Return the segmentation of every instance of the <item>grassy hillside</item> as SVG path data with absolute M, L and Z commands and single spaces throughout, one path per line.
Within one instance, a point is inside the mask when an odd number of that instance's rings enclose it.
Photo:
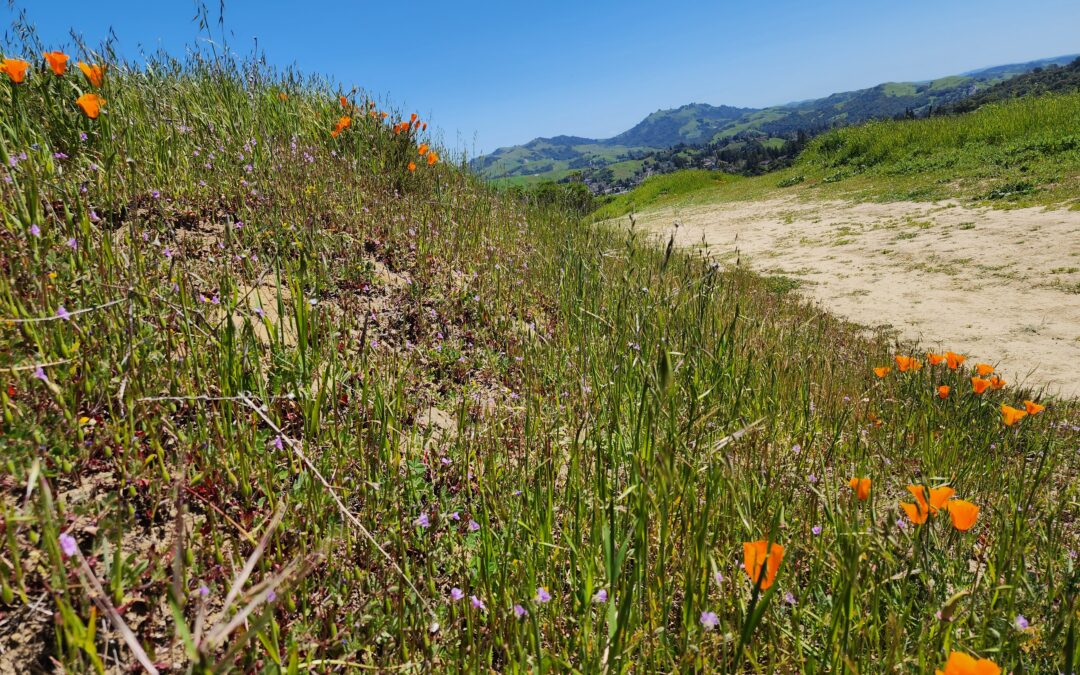
M 915 120 L 877 122 L 834 130 L 815 139 L 790 169 L 729 183 L 704 183 L 693 177 L 695 189 L 681 192 L 677 200 L 664 196 L 664 203 L 698 204 L 790 194 L 809 197 L 884 200 L 928 200 L 952 198 L 1004 206 L 1054 205 L 1076 208 L 1080 199 L 1080 93 L 1022 98 L 982 107 L 972 113 Z M 607 218 L 659 204 L 657 194 L 645 184 L 609 203 L 596 217 Z M 664 176 L 674 183 L 682 183 L 691 171 Z
M 596 172 L 625 159 L 646 159 L 652 152 L 681 144 L 700 146 L 718 144 L 718 151 L 747 134 L 760 141 L 779 143 L 794 138 L 800 131 L 812 133 L 837 126 L 857 124 L 873 119 L 889 119 L 909 113 L 921 116 L 940 106 L 954 104 L 980 91 L 1034 69 L 1069 63 L 1075 57 L 1059 57 L 1022 64 L 1011 64 L 923 82 L 886 83 L 864 89 L 833 94 L 823 98 L 770 107 L 762 110 L 695 104 L 655 112 L 631 129 L 610 139 L 598 140 L 568 136 L 535 139 L 526 145 L 500 148 L 488 155 L 474 159 L 469 165 L 488 180 L 510 179 L 531 181 L 558 180 L 573 170 Z
M 72 67 L 59 77 L 44 68 L 33 38 L 3 48 L 33 62 L 23 83 L 0 74 L 3 230 L 0 234 L 0 352 L 3 462 L 0 477 L 0 670 L 255 672 L 459 671 L 704 672 L 929 671 L 959 652 L 990 658 L 1015 673 L 1068 671 L 1077 661 L 1077 456 L 1076 405 L 1060 401 L 1007 427 L 1000 408 L 1040 396 L 1011 386 L 975 395 L 968 365 L 873 374 L 913 348 L 870 337 L 739 269 L 721 270 L 706 261 L 499 196 L 460 168 L 422 160 L 423 135 L 406 114 L 383 117 L 362 96 L 346 98 L 320 81 L 198 53 L 185 63 L 153 61 L 143 70 L 110 63 L 97 86 Z M 979 513 L 955 499 L 919 526 L 901 510 L 917 503 L 907 486 L 948 486 Z M 106 100 L 94 120 L 75 101 L 91 92 Z

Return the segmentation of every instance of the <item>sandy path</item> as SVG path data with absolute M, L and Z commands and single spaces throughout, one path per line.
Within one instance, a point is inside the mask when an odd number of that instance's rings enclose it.
M 1029 209 L 1007 211 L 964 207 L 956 203 L 889 203 L 803 202 L 791 198 L 652 211 L 637 216 L 638 225 L 667 238 L 677 222 L 676 243 L 685 246 L 707 246 L 711 255 L 733 260 L 737 248 L 743 263 L 765 274 L 781 274 L 801 281 L 801 291 L 836 313 L 865 326 L 893 326 L 903 338 L 968 354 L 973 359 L 997 364 L 1010 383 L 1025 383 L 1062 396 L 1080 397 L 1080 211 Z

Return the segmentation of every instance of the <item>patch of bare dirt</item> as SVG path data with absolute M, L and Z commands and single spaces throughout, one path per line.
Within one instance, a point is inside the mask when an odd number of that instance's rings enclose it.
M 1065 397 L 1080 396 L 1080 384 L 1073 372 L 1080 361 L 1080 212 L 1034 208 L 1003 210 L 965 207 L 956 202 L 918 203 L 850 203 L 839 201 L 803 202 L 790 197 L 766 200 L 653 211 L 637 215 L 637 224 L 666 239 L 674 229 L 677 245 L 706 248 L 709 255 L 733 262 L 737 259 L 763 274 L 787 276 L 800 282 L 800 291 L 835 313 L 865 326 L 892 326 L 903 339 L 918 340 L 929 348 L 946 348 L 967 354 L 974 360 L 996 364 L 1011 384 L 1026 384 Z

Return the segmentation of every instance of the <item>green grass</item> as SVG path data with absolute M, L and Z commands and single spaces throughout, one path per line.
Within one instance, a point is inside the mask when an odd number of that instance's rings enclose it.
M 1077 443 L 1075 403 L 1058 401 L 1014 427 L 1004 427 L 997 406 L 1040 395 L 1012 388 L 972 395 L 967 372 L 935 367 L 876 379 L 870 368 L 890 362 L 897 347 L 801 302 L 784 279 L 764 279 L 552 211 L 528 208 L 446 162 L 408 172 L 419 138 L 361 113 L 337 139 L 328 133 L 341 113 L 336 91 L 321 81 L 203 54 L 186 64 L 153 59 L 145 70 L 108 69 L 103 117 L 88 121 L 72 103 L 86 85 L 77 72 L 58 79 L 36 67 L 26 84 L 0 81 L 3 232 L 0 236 L 1 465 L 0 482 L 0 664 L 14 670 L 84 672 L 136 669 L 136 652 L 174 672 L 487 672 L 928 672 L 954 651 L 980 654 L 1015 672 L 1065 672 L 1077 660 Z M 910 483 L 947 484 L 983 510 L 971 532 L 956 532 L 944 512 L 924 526 L 898 525 Z M 761 538 L 787 547 L 773 587 L 762 591 L 743 571 L 743 543 Z M 653 181 L 654 204 L 716 179 L 709 173 Z M 846 484 L 853 475 L 873 478 L 869 500 L 857 501 Z M 41 53 L 34 43 L 6 46 L 7 55 Z M 944 402 L 933 391 L 940 382 L 955 387 Z
M 792 194 L 807 198 L 830 198 L 879 201 L 959 199 L 963 202 L 1009 208 L 1040 205 L 1077 207 L 1080 197 L 1080 93 L 1024 98 L 987 106 L 967 114 L 906 121 L 876 122 L 834 130 L 815 139 L 790 169 L 731 183 L 705 183 L 681 193 L 679 201 L 665 200 L 665 204 L 707 204 Z M 651 192 L 642 187 L 626 196 L 622 203 L 651 203 Z M 798 187 L 777 186 L 803 175 Z
M 614 198 L 595 212 L 593 217 L 598 220 L 616 217 L 628 213 L 673 202 L 686 195 L 705 189 L 713 188 L 739 181 L 739 177 L 719 172 L 700 170 L 689 170 L 650 177 L 632 191 Z

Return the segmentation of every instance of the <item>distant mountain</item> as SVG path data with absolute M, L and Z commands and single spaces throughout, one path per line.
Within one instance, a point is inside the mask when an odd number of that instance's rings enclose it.
M 969 112 L 987 104 L 1024 96 L 1052 93 L 1065 93 L 1080 90 L 1080 56 L 1066 65 L 1060 66 L 1055 63 L 1038 65 L 1030 72 L 1020 74 L 982 90 L 971 96 L 938 109 L 934 114 L 955 114 Z
M 876 119 L 926 115 L 937 107 L 952 105 L 1019 75 L 1072 62 L 1076 54 L 1017 64 L 1001 65 L 928 81 L 885 83 L 866 89 L 838 93 L 822 98 L 759 109 L 718 106 L 696 103 L 654 112 L 632 128 L 607 140 L 570 136 L 535 139 L 524 145 L 505 147 L 471 161 L 472 168 L 486 178 L 525 184 L 564 178 L 574 172 L 601 175 L 605 185 L 618 189 L 639 182 L 645 175 L 661 170 L 651 158 L 657 152 L 685 146 L 706 147 L 719 153 L 726 147 L 753 143 L 765 148 L 776 148 L 803 135 L 816 133 L 825 129 Z

